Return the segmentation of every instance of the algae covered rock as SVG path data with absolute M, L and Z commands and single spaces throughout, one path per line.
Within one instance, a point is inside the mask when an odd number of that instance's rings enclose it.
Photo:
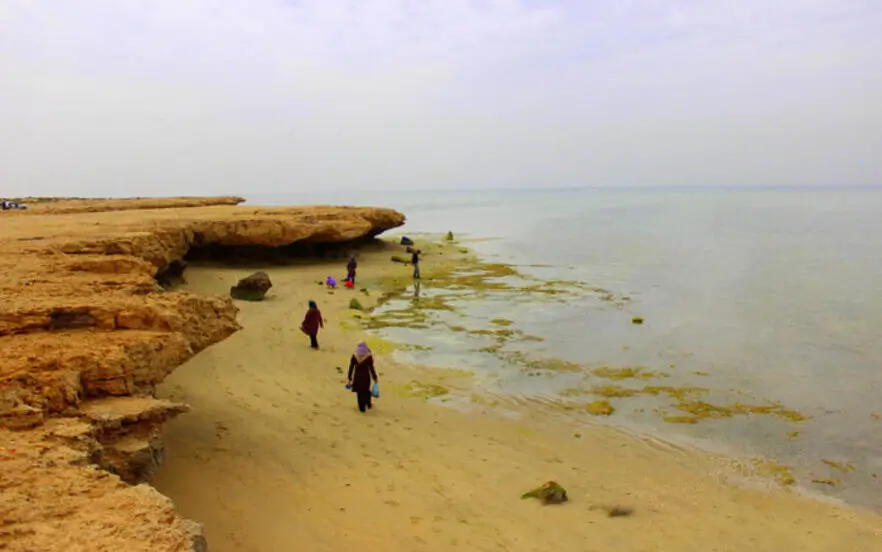
M 349 308 L 355 310 L 359 311 L 363 311 L 364 310 L 358 299 L 354 298 L 352 298 L 349 305 Z
M 540 500 L 545 504 L 561 504 L 568 501 L 567 492 L 561 485 L 554 481 L 548 481 L 538 488 L 523 494 L 521 497 L 522 499 L 531 498 L 536 498 Z
M 264 299 L 266 293 L 272 286 L 269 276 L 264 271 L 254 273 L 247 277 L 240 280 L 235 286 L 231 287 L 230 292 L 231 297 L 235 299 L 251 301 L 260 301 Z
M 398 255 L 393 255 L 390 259 L 394 262 L 405 264 L 409 264 L 409 260 L 404 257 Z
M 643 318 L 638 316 L 639 317 L 633 317 L 632 320 L 632 324 L 637 325 L 642 325 L 644 321 L 644 319 Z
M 414 241 L 406 236 L 402 236 L 400 241 L 400 245 L 406 246 L 410 246 L 414 245 Z
M 454 241 L 454 235 L 452 231 L 450 231 L 446 234 L 445 239 L 447 241 Z

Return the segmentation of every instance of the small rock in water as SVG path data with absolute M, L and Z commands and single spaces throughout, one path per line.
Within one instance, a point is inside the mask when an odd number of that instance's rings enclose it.
M 532 498 L 536 498 L 541 500 L 545 505 L 554 504 L 561 504 L 568 501 L 566 490 L 555 481 L 548 481 L 540 487 L 522 495 L 521 499 Z
M 252 301 L 260 301 L 264 299 L 266 293 L 272 286 L 269 276 L 264 271 L 254 273 L 247 277 L 242 279 L 234 286 L 230 288 L 230 294 L 232 298 L 236 299 Z
M 637 325 L 642 325 L 644 321 L 645 320 L 641 317 L 633 317 L 632 320 L 632 324 Z

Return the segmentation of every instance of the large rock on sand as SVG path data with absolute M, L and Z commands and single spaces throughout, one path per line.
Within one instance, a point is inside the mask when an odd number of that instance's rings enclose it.
M 266 293 L 272 286 L 269 276 L 265 272 L 261 271 L 252 274 L 247 277 L 242 279 L 234 286 L 230 290 L 230 294 L 233 299 L 252 301 L 260 301 L 264 299 Z

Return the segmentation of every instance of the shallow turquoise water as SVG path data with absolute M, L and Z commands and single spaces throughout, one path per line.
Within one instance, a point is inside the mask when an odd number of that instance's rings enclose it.
M 499 294 L 463 303 L 460 315 L 441 322 L 473 328 L 491 328 L 490 318 L 512 319 L 512 328 L 545 339 L 539 343 L 510 341 L 500 353 L 519 351 L 534 359 L 559 359 L 592 366 L 642 366 L 671 374 L 655 384 L 711 387 L 713 403 L 776 401 L 812 418 L 799 424 L 756 414 L 686 425 L 665 423 L 653 409 L 670 409 L 670 400 L 651 398 L 612 399 L 617 411 L 608 421 L 730 452 L 768 455 L 796 468 L 800 482 L 812 486 L 811 479 L 841 478 L 841 486 L 814 485 L 819 491 L 882 510 L 882 426 L 882 403 L 879 399 L 882 388 L 882 295 L 882 190 L 593 190 L 577 191 L 400 193 L 386 196 L 252 198 L 254 203 L 369 203 L 398 208 L 410 219 L 403 233 L 453 231 L 462 237 L 499 238 L 469 244 L 485 258 L 515 264 L 522 272 L 544 278 L 582 281 L 631 299 L 621 309 L 591 293 L 561 301 Z M 604 382 L 570 373 L 534 376 L 522 365 L 476 349 L 494 344 L 494 338 L 452 331 L 448 325 L 438 324 L 419 330 L 390 328 L 382 331 L 392 339 L 432 346 L 434 350 L 404 353 L 409 360 L 445 367 L 472 369 L 483 389 L 516 397 L 558 398 L 562 390 Z M 820 460 L 854 463 L 855 472 L 840 473 Z M 420 293 L 423 298 L 441 292 L 424 281 Z M 407 305 L 408 297 L 385 306 L 392 309 Z M 632 316 L 645 317 L 644 326 L 631 325 Z

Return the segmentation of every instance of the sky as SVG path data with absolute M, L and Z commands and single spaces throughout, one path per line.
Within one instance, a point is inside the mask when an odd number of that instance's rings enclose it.
M 0 196 L 105 196 L 276 193 L 316 191 L 671 186 L 882 186 L 882 3 L 878 0 L 521 0 L 76 0 L 1 0 L 0 5 Z

